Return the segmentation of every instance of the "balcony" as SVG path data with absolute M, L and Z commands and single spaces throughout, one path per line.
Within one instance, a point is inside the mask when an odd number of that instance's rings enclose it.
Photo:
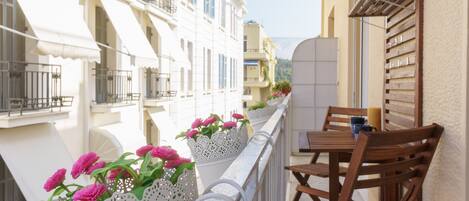
M 175 0 L 143 0 L 146 2 L 165 12 L 166 14 L 173 15 L 177 12 L 177 5 Z
M 132 82 L 133 78 L 132 75 L 132 71 L 126 70 L 113 70 L 106 68 L 97 68 L 93 70 L 93 74 L 95 81 L 95 100 L 93 101 L 92 110 L 94 112 L 112 112 L 114 109 L 134 104 L 132 102 L 140 100 L 140 93 L 133 93 Z
M 267 52 L 263 49 L 246 49 L 244 53 L 244 59 L 247 60 L 257 60 L 268 61 L 269 59 L 269 57 L 268 52 Z
M 144 106 L 156 106 L 157 103 L 161 102 L 170 101 L 176 96 L 177 92 L 171 90 L 171 81 L 169 73 L 161 73 L 155 69 L 145 69 L 145 86 L 146 84 Z
M 0 115 L 3 115 L 0 119 L 0 128 L 7 128 L 33 124 L 65 118 L 68 116 L 68 112 L 62 112 L 62 107 L 72 106 L 73 96 L 63 96 L 61 91 L 62 87 L 62 83 L 61 66 L 48 64 L 22 62 L 0 61 Z
M 257 66 L 251 65 L 245 65 L 245 69 L 244 82 L 245 87 L 258 87 L 262 88 L 267 87 L 269 86 L 269 82 L 266 75 L 266 71 L 263 66 L 262 69 L 258 64 Z

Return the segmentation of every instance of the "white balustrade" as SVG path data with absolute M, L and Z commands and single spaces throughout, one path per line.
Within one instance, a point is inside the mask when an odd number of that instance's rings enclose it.
M 289 94 L 278 107 L 276 111 L 262 128 L 254 134 L 246 147 L 226 171 L 220 179 L 205 189 L 204 194 L 199 197 L 198 201 L 214 200 L 231 201 L 282 201 L 287 200 L 287 185 L 289 178 L 289 173 L 283 168 L 289 164 L 290 150 L 290 123 L 291 118 L 288 110 L 291 96 Z

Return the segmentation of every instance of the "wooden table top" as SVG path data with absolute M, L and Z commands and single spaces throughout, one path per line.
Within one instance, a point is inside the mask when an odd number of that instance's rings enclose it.
M 356 142 L 351 132 L 317 131 L 302 133 L 299 134 L 299 144 L 300 152 L 352 152 L 355 147 Z

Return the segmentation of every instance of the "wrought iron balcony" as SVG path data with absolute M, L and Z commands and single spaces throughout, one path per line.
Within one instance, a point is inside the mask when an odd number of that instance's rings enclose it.
M 73 101 L 73 96 L 62 96 L 61 90 L 62 88 L 61 69 L 61 65 L 57 65 L 23 62 L 0 61 L 0 113 L 8 113 L 8 117 L 13 113 L 18 113 L 22 116 L 24 111 L 50 110 L 51 112 L 55 109 L 60 110 L 62 107 L 71 106 Z
M 164 73 L 160 73 L 155 69 L 146 69 L 145 72 L 145 79 L 146 85 L 145 98 L 148 99 L 159 99 L 175 97 L 177 93 L 176 91 L 172 91 L 171 89 L 171 85 L 170 74 Z
M 133 93 L 132 86 L 132 72 L 128 70 L 113 70 L 106 68 L 97 68 L 93 69 L 94 73 L 96 90 L 95 91 L 95 98 L 94 102 L 98 104 L 129 103 L 133 101 L 137 101 L 141 98 L 139 93 Z
M 156 6 L 156 7 L 161 9 L 167 13 L 171 15 L 175 14 L 177 11 L 177 5 L 175 0 L 143 0 L 146 2 Z

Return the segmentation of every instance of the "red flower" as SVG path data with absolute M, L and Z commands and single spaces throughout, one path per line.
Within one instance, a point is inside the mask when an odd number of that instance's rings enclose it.
M 232 117 L 235 119 L 239 120 L 240 119 L 244 119 L 244 116 L 240 114 L 236 113 L 232 114 Z
M 96 153 L 92 152 L 88 152 L 90 153 L 83 154 L 74 164 L 71 171 L 71 174 L 74 179 L 78 178 L 81 174 L 86 173 L 91 166 L 97 161 L 98 161 L 99 157 Z
M 156 157 L 166 161 L 170 160 L 174 160 L 178 158 L 179 156 L 177 153 L 177 151 L 169 147 L 164 146 L 160 146 L 152 149 L 151 153 L 153 157 Z
M 57 187 L 63 183 L 65 179 L 66 169 L 62 169 L 64 168 L 57 170 L 52 176 L 48 178 L 43 187 L 47 192 L 49 192 Z
M 190 163 L 191 161 L 190 159 L 184 158 L 178 157 L 180 158 L 178 158 L 174 160 L 167 161 L 165 165 L 165 168 L 171 169 L 172 168 L 176 168 L 181 165 L 186 163 Z
M 146 145 L 140 148 L 136 151 L 137 156 L 142 157 L 143 157 L 155 147 L 152 145 Z
M 103 167 L 107 164 L 103 161 L 96 163 L 89 168 L 86 172 L 87 175 L 91 175 L 93 172 L 94 171 L 98 169 L 105 168 Z
M 214 123 L 214 121 L 215 123 L 217 119 L 214 117 L 210 117 L 208 118 L 203 121 L 203 125 L 206 126 L 207 126 Z
M 193 129 L 195 129 L 201 126 L 203 123 L 202 119 L 198 118 L 196 119 L 195 120 L 192 124 L 191 127 Z
M 232 121 L 228 121 L 230 122 L 226 122 L 223 124 L 223 128 L 228 129 L 230 129 L 237 126 L 237 123 Z
M 112 169 L 109 174 L 108 179 L 113 180 L 120 174 L 121 174 L 121 178 L 129 178 L 131 176 L 127 171 L 123 170 L 120 168 L 115 168 L 117 169 Z
M 188 138 L 192 138 L 199 133 L 197 130 L 191 130 L 187 132 L 186 135 Z
M 96 201 L 106 192 L 106 188 L 105 185 L 101 184 L 92 184 L 81 189 L 74 193 L 73 197 L 73 201 Z

